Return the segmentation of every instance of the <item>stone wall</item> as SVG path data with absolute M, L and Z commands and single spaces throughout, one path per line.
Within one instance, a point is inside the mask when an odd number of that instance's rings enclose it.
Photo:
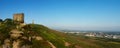
M 22 13 L 17 13 L 19 14 L 14 14 L 13 19 L 15 21 L 17 21 L 21 23 L 24 23 L 24 14 Z

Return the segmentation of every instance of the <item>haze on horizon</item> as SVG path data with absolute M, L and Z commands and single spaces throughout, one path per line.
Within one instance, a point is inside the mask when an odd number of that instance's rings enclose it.
M 108 31 L 120 31 L 120 0 L 1 0 L 0 3 L 0 17 L 1 19 L 12 18 L 14 13 L 24 13 L 25 15 L 25 22 L 27 23 L 31 23 L 33 19 L 34 21 L 34 22 L 38 24 L 42 24 L 49 27 L 56 29 L 64 29 L 81 30 L 91 30 Z

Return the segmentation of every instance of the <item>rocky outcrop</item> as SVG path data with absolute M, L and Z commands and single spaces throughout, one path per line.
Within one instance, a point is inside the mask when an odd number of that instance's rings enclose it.
M 29 45 L 24 45 L 20 48 L 33 48 Z
M 22 36 L 23 32 L 16 29 L 14 29 L 10 31 L 10 36 L 12 39 L 16 39 Z
M 4 42 L 3 46 L 1 47 L 6 48 L 10 48 L 11 44 L 10 43 L 10 39 L 5 39 Z
M 71 44 L 69 42 L 65 42 L 65 46 L 69 47 Z
M 32 36 L 33 39 L 38 40 L 43 40 L 43 38 L 39 36 Z
M 20 42 L 21 42 L 18 38 L 18 40 L 13 41 L 12 47 L 13 46 L 12 48 L 20 48 Z

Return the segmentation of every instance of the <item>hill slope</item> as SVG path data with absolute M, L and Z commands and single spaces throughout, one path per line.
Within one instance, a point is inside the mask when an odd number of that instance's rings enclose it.
M 29 24 L 23 25 L 14 23 L 12 20 L 9 19 L 3 22 L 1 22 L 0 27 L 0 48 L 6 47 L 7 48 L 7 47 L 14 48 L 119 48 L 120 46 L 119 47 L 120 43 L 120 40 L 107 39 L 101 38 L 92 38 L 81 36 L 76 36 L 71 34 L 67 34 L 57 31 L 50 29 L 42 25 L 36 24 Z
M 119 41 L 117 42 L 112 41 L 103 39 L 101 38 L 102 39 L 98 38 L 90 38 L 82 36 L 79 36 L 77 37 L 73 35 L 65 34 L 64 33 L 53 30 L 50 29 L 42 25 L 32 24 L 28 24 L 30 25 L 33 32 L 35 32 L 45 40 L 51 42 L 55 47 L 60 48 L 114 48 L 112 47 L 117 48 L 119 48 L 120 46 L 119 47 L 120 43 Z

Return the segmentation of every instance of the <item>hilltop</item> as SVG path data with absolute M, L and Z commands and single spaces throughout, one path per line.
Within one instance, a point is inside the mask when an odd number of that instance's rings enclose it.
M 108 39 L 96 38 L 91 38 L 83 36 L 76 36 L 72 34 L 67 34 L 51 29 L 43 25 L 37 24 L 18 24 L 14 21 L 11 19 L 5 19 L 4 22 L 1 18 L 0 21 L 0 48 L 119 48 L 120 42 L 119 40 L 114 40 L 116 41 Z

